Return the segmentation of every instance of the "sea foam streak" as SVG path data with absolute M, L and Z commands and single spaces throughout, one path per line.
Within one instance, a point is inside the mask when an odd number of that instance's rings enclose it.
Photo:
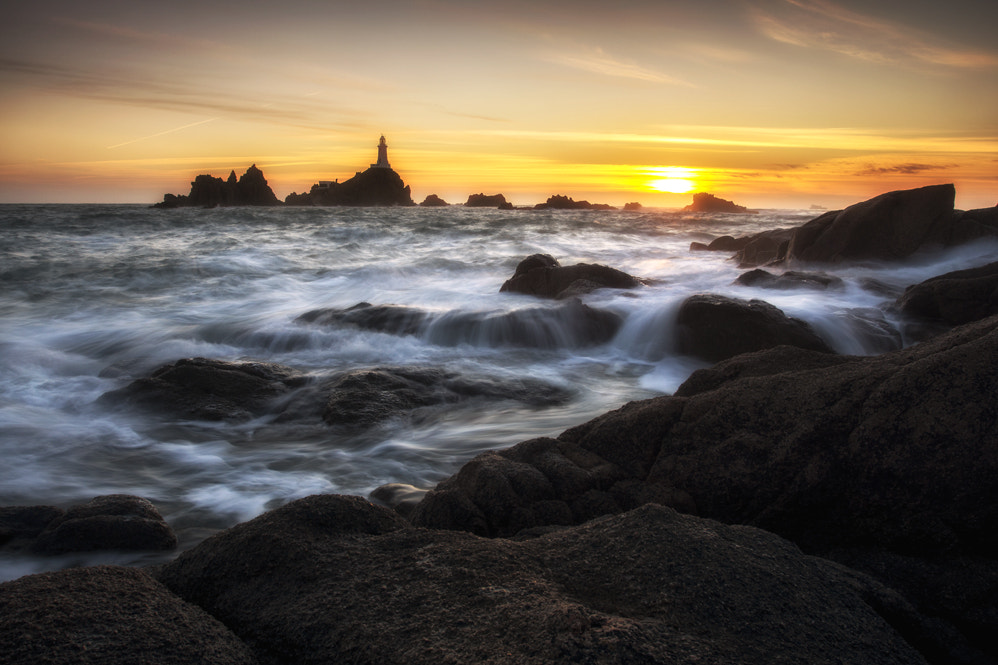
M 991 243 L 914 259 L 902 265 L 861 265 L 835 271 L 847 284 L 836 291 L 768 291 L 731 284 L 742 271 L 724 254 L 689 251 L 690 242 L 802 224 L 814 215 L 807 211 L 765 211 L 756 215 L 694 215 L 673 212 L 509 211 L 454 208 L 153 210 L 134 206 L 0 206 L 0 505 L 66 504 L 113 492 L 143 495 L 158 505 L 187 548 L 210 533 L 295 498 L 321 492 L 365 494 L 388 481 L 430 487 L 479 452 L 558 432 L 629 401 L 669 392 L 703 363 L 675 355 L 671 329 L 679 303 L 692 293 L 711 292 L 742 298 L 761 298 L 810 323 L 838 352 L 876 353 L 849 322 L 856 309 L 877 308 L 894 297 L 862 286 L 872 279 L 889 293 L 939 273 L 989 262 L 995 248 Z M 571 391 L 570 402 L 556 406 L 532 406 L 509 401 L 474 401 L 388 421 L 362 432 L 342 433 L 317 421 L 280 423 L 264 418 L 241 424 L 190 422 L 108 410 L 94 403 L 99 396 L 176 359 L 195 356 L 272 361 L 318 375 L 374 366 L 435 367 L 473 377 L 542 380 Z M 614 338 L 593 347 L 573 338 L 573 314 L 565 305 L 498 291 L 523 257 L 537 252 L 553 254 L 562 264 L 602 263 L 648 280 L 649 285 L 630 292 L 600 291 L 585 297 L 586 305 L 618 314 L 624 322 Z M 397 334 L 351 326 L 311 325 L 295 319 L 320 308 L 350 308 L 362 302 L 410 307 L 422 314 L 426 325 Z M 67 564 L 67 560 L 29 561 L 4 555 L 0 579 Z M 531 329 L 535 343 L 518 343 L 509 326 Z M 136 561 L 120 554 L 89 560 Z

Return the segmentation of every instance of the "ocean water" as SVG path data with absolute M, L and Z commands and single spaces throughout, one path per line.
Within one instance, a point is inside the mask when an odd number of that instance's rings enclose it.
M 988 243 L 918 256 L 903 264 L 862 264 L 834 270 L 846 287 L 830 291 L 765 291 L 731 284 L 742 271 L 725 253 L 689 252 L 690 242 L 798 225 L 816 216 L 813 211 L 767 210 L 751 215 L 692 214 L 672 211 L 549 211 L 449 208 L 239 208 L 160 210 L 124 205 L 32 206 L 4 205 L 0 215 L 0 505 L 73 504 L 107 493 L 131 493 L 153 500 L 188 548 L 212 533 L 294 499 L 316 493 L 367 494 L 379 485 L 395 481 L 429 489 L 479 452 L 562 431 L 632 400 L 669 393 L 703 363 L 674 353 L 673 323 L 678 305 L 691 294 L 708 292 L 765 300 L 807 321 L 839 352 L 861 355 L 878 352 L 853 326 L 856 311 L 880 309 L 905 287 L 934 275 L 991 261 L 997 247 Z M 498 400 L 454 404 L 391 420 L 362 432 L 343 433 L 318 422 L 277 422 L 267 418 L 236 424 L 176 420 L 101 407 L 97 398 L 169 362 L 192 356 L 277 362 L 313 374 L 382 366 L 442 368 L 468 377 L 540 379 L 570 392 L 568 403 L 545 407 Z M 649 281 L 634 291 L 600 291 L 584 297 L 586 305 L 619 313 L 625 323 L 614 339 L 600 346 L 578 347 L 558 330 L 557 303 L 498 291 L 522 258 L 534 253 L 550 253 L 563 264 L 604 263 Z M 417 335 L 395 335 L 355 328 L 301 324 L 295 318 L 317 308 L 347 308 L 362 302 L 411 306 L 425 312 L 432 323 Z M 115 553 L 45 559 L 0 553 L 0 579 L 82 563 L 144 563 L 158 556 Z M 551 343 L 527 348 L 490 328 L 502 313 L 530 311 L 524 325 L 542 327 Z

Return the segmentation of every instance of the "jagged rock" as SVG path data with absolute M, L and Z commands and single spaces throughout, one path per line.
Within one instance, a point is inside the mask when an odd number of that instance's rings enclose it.
M 512 204 L 506 200 L 503 194 L 487 195 L 483 193 L 470 195 L 465 204 L 466 207 L 489 207 L 503 209 L 512 209 Z
M 116 494 L 96 497 L 88 503 L 72 507 L 46 524 L 45 528 L 36 535 L 30 546 L 31 551 L 36 554 L 58 554 L 99 550 L 170 550 L 177 546 L 177 537 L 152 503 L 143 498 L 127 495 Z
M 831 348 L 804 321 L 787 316 L 775 306 L 760 300 L 745 301 L 712 294 L 690 296 L 681 304 L 676 321 L 677 352 L 714 362 L 741 354 L 785 344 L 823 352 L 831 352 Z
M 352 497 L 319 496 L 302 499 L 216 535 L 162 568 L 158 578 L 186 601 L 201 606 L 247 640 L 270 663 L 506 663 L 737 662 L 749 665 L 775 662 L 925 663 L 906 639 L 925 623 L 901 597 L 865 576 L 820 559 L 805 556 L 788 542 L 755 528 L 727 526 L 651 505 L 623 514 L 518 542 L 482 539 L 467 533 L 414 529 L 389 510 Z M 907 628 L 903 635 L 891 623 Z
M 781 290 L 801 289 L 822 290 L 844 288 L 844 283 L 841 278 L 823 273 L 795 271 L 786 271 L 778 275 L 761 269 L 757 269 L 741 274 L 734 282 L 739 285 Z
M 413 206 L 410 187 L 404 183 L 400 175 L 391 168 L 379 167 L 372 167 L 341 183 L 337 182 L 321 183 L 315 184 L 307 194 L 291 194 L 284 200 L 288 205 L 309 206 Z
M 261 170 L 254 164 L 237 181 L 234 169 L 230 173 L 228 180 L 224 181 L 220 178 L 205 174 L 197 176 L 191 184 L 191 192 L 186 196 L 166 194 L 163 202 L 153 206 L 159 208 L 235 206 L 275 206 L 281 204 L 269 186 Z
M 200 608 L 185 602 L 143 570 L 114 566 L 96 566 L 27 576 L 0 585 L 0 661 L 12 664 L 45 663 L 51 665 L 133 665 L 137 663 L 152 665 L 180 665 L 190 663 L 211 663 L 215 665 L 255 665 L 259 662 L 249 647 L 220 622 Z
M 682 210 L 692 212 L 701 212 L 740 213 L 744 213 L 749 212 L 747 208 L 736 204 L 731 201 L 719 198 L 710 193 L 702 192 L 693 194 L 693 202 Z
M 538 204 L 533 208 L 536 210 L 553 209 L 576 210 L 614 210 L 614 207 L 606 204 L 594 204 L 584 200 L 580 201 L 576 201 L 569 197 L 561 195 L 553 195 L 547 199 L 546 203 Z
M 974 268 L 957 271 L 934 277 L 919 284 L 908 287 L 896 302 L 897 310 L 906 321 L 905 332 L 910 338 L 921 339 L 961 324 L 981 319 L 998 313 L 998 262 Z
M 244 420 L 260 415 L 272 401 L 305 383 L 305 379 L 298 371 L 277 364 L 261 362 L 231 362 L 202 358 L 188 358 L 160 367 L 150 377 L 138 379 L 126 387 L 101 395 L 100 402 L 106 405 L 138 406 L 187 418 L 203 420 Z
M 629 202 L 625 204 L 623 209 L 626 211 L 639 211 L 643 209 L 642 203 L 636 202 Z
M 500 292 L 513 292 L 558 299 L 590 292 L 599 288 L 631 289 L 640 286 L 640 280 L 619 270 L 598 264 L 577 264 L 573 266 L 561 266 L 551 255 L 537 254 L 526 258 L 519 264 L 513 276 L 501 286 Z
M 425 207 L 442 207 L 450 205 L 436 194 L 430 194 L 418 205 Z

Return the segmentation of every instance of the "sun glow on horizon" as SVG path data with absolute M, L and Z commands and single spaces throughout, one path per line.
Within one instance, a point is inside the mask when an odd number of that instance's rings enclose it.
M 647 183 L 648 188 L 660 192 L 679 194 L 684 194 L 694 190 L 698 186 L 694 179 L 694 172 L 690 169 L 679 167 L 664 167 L 651 170 L 650 174 L 657 177 Z

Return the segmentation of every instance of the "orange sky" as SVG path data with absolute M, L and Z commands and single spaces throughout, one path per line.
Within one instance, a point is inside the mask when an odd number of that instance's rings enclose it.
M 532 1 L 489 4 L 438 0 L 341 4 L 317 0 L 135 3 L 113 0 L 68 3 L 39 1 L 9 8 L 0 27 L 0 202 L 157 202 L 165 192 L 186 193 L 199 172 L 222 176 L 257 163 L 280 198 L 322 179 L 344 179 L 375 161 L 377 138 L 386 134 L 391 164 L 411 187 L 417 202 L 433 192 L 454 203 L 475 192 L 503 193 L 516 204 L 534 204 L 555 193 L 617 205 L 634 200 L 649 206 L 685 206 L 692 194 L 661 190 L 704 190 L 752 207 L 839 207 L 885 191 L 944 182 L 956 182 L 958 208 L 998 204 L 998 13 L 994 0 L 949 2 L 828 0 Z

